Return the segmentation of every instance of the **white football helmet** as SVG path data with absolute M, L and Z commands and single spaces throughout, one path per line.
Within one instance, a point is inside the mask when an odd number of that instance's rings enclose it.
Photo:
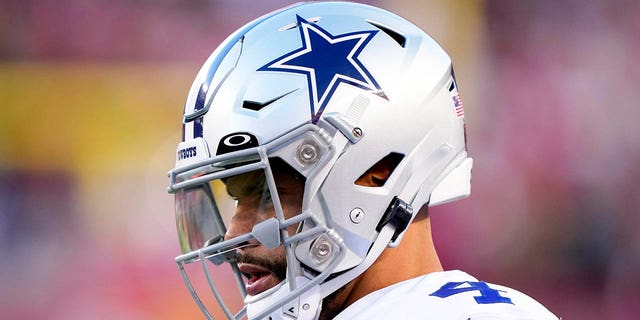
M 435 205 L 469 196 L 472 159 L 467 157 L 462 107 L 449 56 L 433 39 L 413 24 L 394 14 L 368 5 L 342 2 L 299 3 L 266 15 L 242 27 L 224 41 L 207 60 L 195 78 L 185 105 L 182 142 L 178 144 L 175 168 L 171 170 L 169 192 L 175 193 L 177 225 L 182 254 L 176 258 L 181 273 L 196 302 L 208 318 L 212 316 L 187 274 L 185 265 L 195 263 L 203 268 L 209 287 L 228 318 L 313 319 L 320 313 L 322 299 L 342 287 L 367 269 L 387 246 L 396 246 L 401 241 L 404 230 L 424 204 Z M 236 251 L 250 245 L 271 248 L 283 247 L 286 254 L 286 275 L 278 285 L 255 295 L 249 294 L 236 263 Z M 253 228 L 244 234 L 224 237 L 240 203 L 229 182 L 248 174 L 258 185 L 262 200 L 276 214 L 256 219 Z M 305 189 L 295 215 L 287 214 L 273 166 L 275 162 L 294 169 Z M 234 272 L 245 307 L 235 311 L 227 305 L 210 269 L 218 265 L 229 265 Z M 376 187 L 359 184 L 358 179 L 381 160 L 395 165 L 389 176 Z

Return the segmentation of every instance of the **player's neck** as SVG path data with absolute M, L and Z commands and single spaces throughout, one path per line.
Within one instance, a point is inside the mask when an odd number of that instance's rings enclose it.
M 407 229 L 401 242 L 396 248 L 389 248 L 385 250 L 374 264 L 364 273 L 354 281 L 352 288 L 344 306 L 345 307 L 370 293 L 385 287 L 432 272 L 442 271 L 443 269 L 434 247 L 431 234 L 430 220 L 426 214 L 419 214 Z

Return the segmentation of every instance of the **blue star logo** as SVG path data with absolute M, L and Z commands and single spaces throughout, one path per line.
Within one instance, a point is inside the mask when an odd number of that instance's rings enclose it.
M 312 123 L 317 123 L 324 109 L 340 83 L 345 83 L 374 93 L 386 99 L 387 98 L 376 81 L 358 58 L 358 56 L 377 32 L 378 30 L 355 32 L 334 36 L 319 26 L 311 23 L 297 15 L 297 23 L 302 40 L 302 47 L 286 54 L 268 63 L 256 71 L 274 71 L 306 74 L 308 85 Z

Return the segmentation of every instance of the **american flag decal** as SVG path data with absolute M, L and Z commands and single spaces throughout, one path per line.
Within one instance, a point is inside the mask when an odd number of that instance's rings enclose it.
M 460 118 L 464 117 L 464 113 L 463 104 L 459 94 L 456 82 L 455 83 L 455 79 L 451 84 L 451 85 L 449 89 L 450 93 L 451 93 L 454 104 L 454 109 L 457 117 Z
M 457 117 L 464 117 L 464 111 L 462 101 L 459 95 L 460 94 L 456 92 L 453 98 L 455 110 Z

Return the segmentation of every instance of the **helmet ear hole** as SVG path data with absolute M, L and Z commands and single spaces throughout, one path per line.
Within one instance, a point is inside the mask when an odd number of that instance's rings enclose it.
M 362 174 L 354 183 L 355 184 L 360 186 L 373 187 L 382 187 L 386 182 L 401 161 L 404 157 L 404 155 L 396 152 L 392 152 L 377 162 Z

